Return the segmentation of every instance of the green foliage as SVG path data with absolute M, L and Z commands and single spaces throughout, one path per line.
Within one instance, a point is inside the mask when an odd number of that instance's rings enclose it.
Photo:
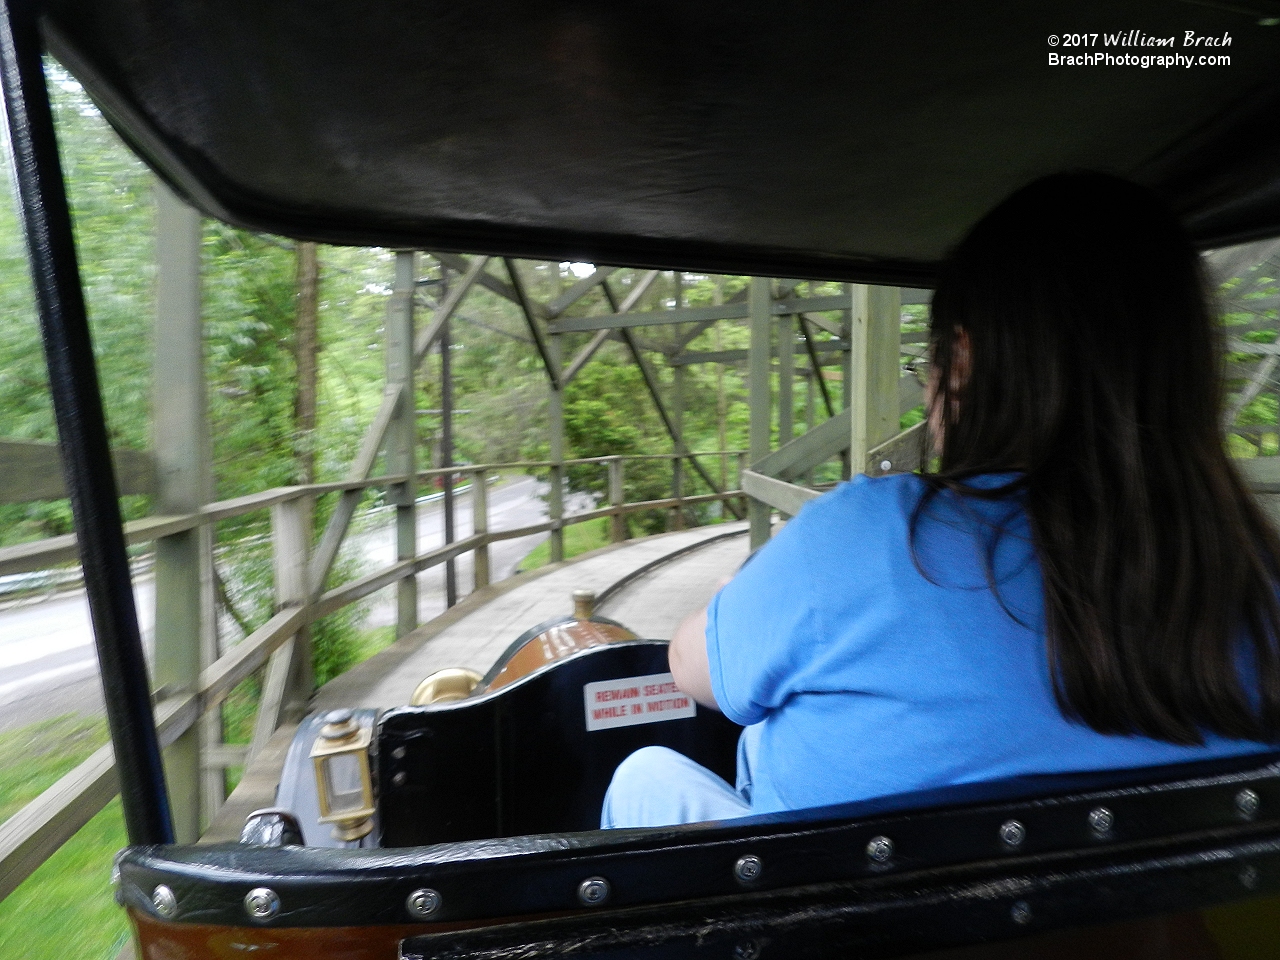
M 607 355 L 583 370 L 564 392 L 565 436 L 575 459 L 660 452 L 671 449 L 671 443 L 646 391 L 642 374 L 636 366 L 622 361 L 615 355 Z M 671 462 L 667 460 L 635 460 L 625 463 L 623 483 L 624 497 L 629 503 L 671 497 L 672 482 Z M 603 498 L 608 494 L 608 470 L 603 464 L 572 466 L 566 471 L 569 489 Z M 627 517 L 635 532 L 653 533 L 665 529 L 666 518 L 660 510 Z

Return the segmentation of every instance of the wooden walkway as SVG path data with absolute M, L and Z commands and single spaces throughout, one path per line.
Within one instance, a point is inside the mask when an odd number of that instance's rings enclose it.
M 612 546 L 505 581 L 473 593 L 448 612 L 419 628 L 376 656 L 339 677 L 318 691 L 311 704 L 315 711 L 344 707 L 389 707 L 407 704 L 416 685 L 429 674 L 444 667 L 468 667 L 483 673 L 511 642 L 531 627 L 572 610 L 572 591 L 591 588 L 603 599 L 598 612 L 624 624 L 642 637 L 668 639 L 681 618 L 709 600 L 722 578 L 732 575 L 748 555 L 746 523 L 738 522 L 663 534 Z M 220 842 L 237 839 L 245 817 L 254 809 L 273 805 L 280 772 L 296 724 L 283 725 L 250 765 L 200 842 Z

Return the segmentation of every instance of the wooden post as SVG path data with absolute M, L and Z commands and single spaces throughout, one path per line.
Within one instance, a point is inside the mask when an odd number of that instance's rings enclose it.
M 558 523 L 550 532 L 550 562 L 561 562 L 564 558 L 564 531 L 558 524 L 563 518 L 564 490 L 564 428 L 563 389 L 561 384 L 551 382 L 548 414 L 550 440 L 549 449 L 552 466 L 549 473 L 548 518 Z M 563 348 L 561 334 L 553 334 L 548 337 L 548 353 L 555 370 L 561 369 Z
M 621 457 L 615 456 L 608 461 L 609 483 L 609 503 L 615 507 L 621 507 L 624 502 L 624 463 Z M 611 542 L 618 543 L 627 539 L 627 521 L 624 515 L 616 513 L 611 516 Z
M 259 709 L 248 753 L 249 760 L 256 756 L 282 722 L 299 720 L 305 714 L 314 683 L 309 631 L 305 628 L 274 651 L 268 661 Z M 277 612 L 285 607 L 307 602 L 311 511 L 310 497 L 300 496 L 271 506 L 273 564 L 275 587 L 275 608 Z
M 453 391 L 451 367 L 450 323 L 447 317 L 443 321 L 440 334 L 441 368 L 441 439 L 440 450 L 442 467 L 452 467 L 454 458 L 452 425 L 453 407 Z M 455 539 L 453 486 L 455 475 L 450 473 L 443 475 L 443 501 L 444 543 L 451 544 Z M 451 559 L 445 562 L 445 591 L 447 608 L 456 605 L 458 597 L 455 560 Z M 447 277 L 447 268 L 442 266 L 442 276 Z
M 821 372 L 810 369 L 806 377 L 805 416 L 806 432 L 814 428 L 816 420 L 816 393 L 818 389 L 817 379 Z M 806 483 L 810 486 L 814 485 L 815 479 L 814 469 L 810 469 L 806 474 Z
M 841 410 L 850 408 L 852 402 L 853 380 L 852 324 L 852 310 L 844 310 L 841 317 L 842 331 L 841 339 L 843 348 L 840 352 L 841 366 Z M 848 480 L 851 475 L 851 463 L 849 450 L 841 454 L 842 470 L 842 479 Z M 855 284 L 842 284 L 842 294 L 852 302 L 854 296 Z
M 856 284 L 851 289 L 850 336 L 852 376 L 846 389 L 852 411 L 850 463 L 853 474 L 866 472 L 867 451 L 898 433 L 899 413 L 898 393 L 900 342 L 900 292 L 899 288 Z
M 157 226 L 157 272 L 153 407 L 156 490 L 156 514 L 190 514 L 211 500 L 213 490 L 207 420 L 200 306 L 201 219 L 199 215 L 157 180 L 154 186 Z M 216 660 L 211 527 L 205 526 L 159 539 L 155 546 L 155 686 L 174 693 L 196 689 L 201 668 Z M 216 711 L 206 722 L 196 725 L 163 753 L 177 841 L 189 844 L 197 839 L 204 824 L 226 796 L 221 771 L 201 771 L 201 741 L 221 743 L 220 719 Z
M 795 329 L 796 317 L 782 317 L 778 324 L 778 349 L 779 363 L 778 386 L 778 442 L 780 446 L 787 443 L 794 438 L 794 392 L 795 370 Z
M 683 447 L 683 435 L 685 408 L 685 366 L 674 367 L 672 391 L 673 452 L 679 454 Z M 672 460 L 672 497 L 681 502 L 684 495 L 684 459 L 677 458 Z M 673 307 L 680 310 L 684 305 L 683 294 L 683 274 L 677 271 L 673 273 Z M 683 504 L 679 501 L 672 513 L 672 528 L 676 530 L 685 529 Z
M 472 474 L 472 504 L 473 534 L 482 535 L 488 533 L 487 510 L 487 481 L 484 470 L 474 470 Z M 473 589 L 477 590 L 490 584 L 490 560 L 489 547 L 487 543 L 477 547 L 474 552 Z
M 399 404 L 387 431 L 385 441 L 386 467 L 389 474 L 414 476 L 416 469 L 416 399 L 414 385 L 414 305 L 418 256 L 414 251 L 397 251 L 395 285 L 388 309 L 386 328 L 386 381 L 389 386 L 399 386 Z M 396 555 L 398 561 L 416 558 L 416 480 L 411 479 L 388 490 L 388 498 L 395 508 Z M 407 576 L 397 583 L 397 603 L 396 638 L 403 637 L 417 627 L 417 576 Z
M 678 454 L 683 447 L 685 366 L 678 366 L 673 369 L 672 412 L 672 421 L 675 431 L 674 452 Z M 680 502 L 684 497 L 684 461 L 678 456 L 672 460 L 672 496 Z M 679 530 L 684 529 L 683 503 L 678 503 L 672 512 L 672 529 Z
M 760 461 L 769 453 L 771 424 L 770 343 L 772 299 L 769 279 L 753 277 L 750 282 L 748 305 L 750 336 L 748 361 L 749 457 L 752 464 Z M 748 501 L 749 537 L 751 550 L 757 549 L 769 539 L 770 531 L 771 507 L 751 497 Z

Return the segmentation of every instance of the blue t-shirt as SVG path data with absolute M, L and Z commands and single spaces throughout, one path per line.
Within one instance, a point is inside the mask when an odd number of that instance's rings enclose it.
M 741 725 L 760 724 L 752 766 L 752 810 L 761 813 L 838 803 L 932 787 L 1019 775 L 1158 765 L 1273 749 L 1265 745 L 1210 736 L 1203 747 L 1185 747 L 1136 736 L 1107 736 L 1063 717 L 1054 698 L 1044 636 L 1042 587 L 1026 516 L 1016 497 L 993 502 L 942 493 L 929 508 L 917 530 L 917 555 L 933 583 L 913 563 L 907 525 L 925 484 L 911 474 L 875 479 L 860 477 L 807 504 L 710 603 L 706 636 L 713 693 L 724 714 Z M 999 600 L 990 587 L 982 554 L 993 523 L 1005 527 L 992 568 L 999 586 Z M 1008 478 L 993 475 L 979 480 L 993 485 Z

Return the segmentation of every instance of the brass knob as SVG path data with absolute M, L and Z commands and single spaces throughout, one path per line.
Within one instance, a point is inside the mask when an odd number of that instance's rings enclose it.
M 585 589 L 573 590 L 573 617 L 578 620 L 589 620 L 593 615 L 595 610 L 596 596 L 594 591 Z
M 410 705 L 421 706 L 464 699 L 470 695 L 483 677 L 475 671 L 464 668 L 446 668 L 431 674 L 420 683 L 414 691 L 410 699 Z

